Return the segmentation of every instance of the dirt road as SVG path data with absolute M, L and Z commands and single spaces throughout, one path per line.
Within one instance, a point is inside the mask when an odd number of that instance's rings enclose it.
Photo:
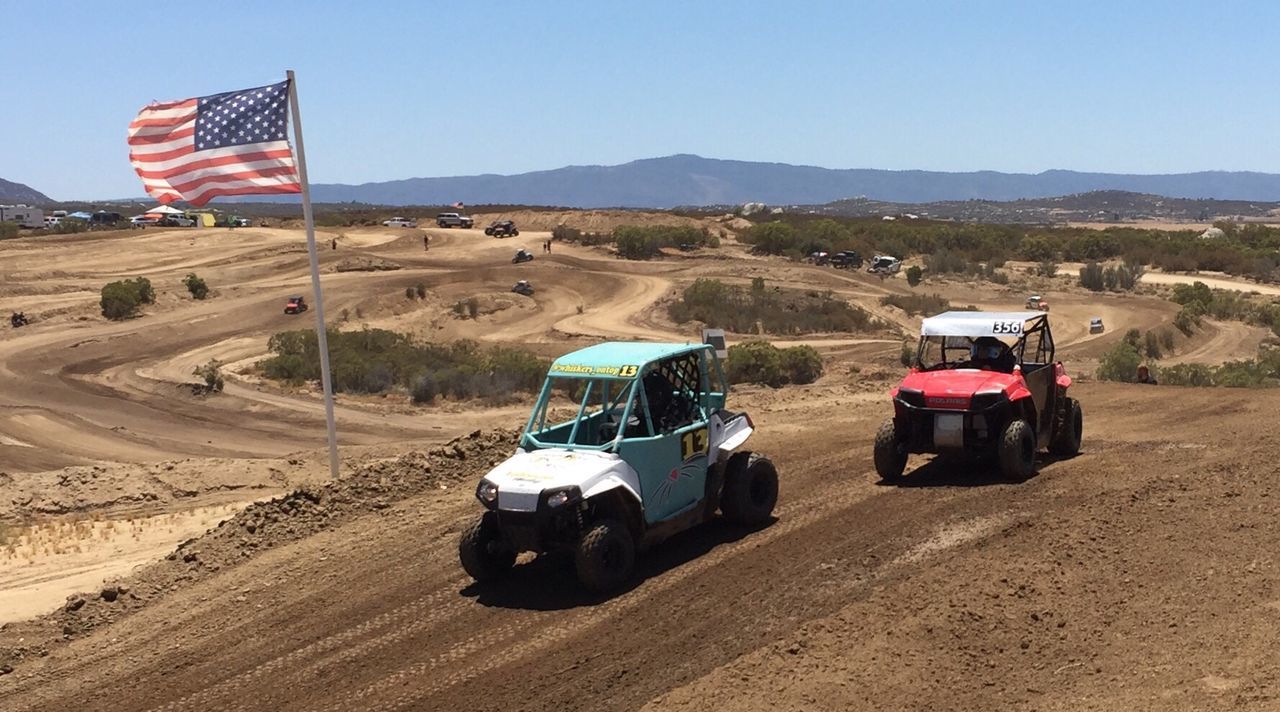
M 710 698 L 718 709 L 1158 709 L 1269 708 L 1280 666 L 1270 653 L 1280 576 L 1267 543 L 1280 531 L 1264 503 L 1279 495 L 1267 458 L 1280 443 L 1258 416 L 1280 406 L 1274 393 L 1226 404 L 1218 392 L 1096 385 L 1079 391 L 1088 413 L 1086 451 L 1075 460 L 1043 463 L 1038 476 L 1023 484 L 996 484 L 978 473 L 926 465 L 901 488 L 880 487 L 871 473 L 869 427 L 884 411 L 882 403 L 835 414 L 840 439 L 811 431 L 798 437 L 770 438 L 772 412 L 762 411 L 759 448 L 773 454 L 783 474 L 784 492 L 775 523 L 755 532 L 714 524 L 674 540 L 648 557 L 633 588 L 605 601 L 583 596 L 563 562 L 538 560 L 521 566 L 504 586 L 470 585 L 455 563 L 454 541 L 460 527 L 477 513 L 468 490 L 410 498 L 334 529 L 272 551 L 157 599 L 116 627 L 107 628 L 4 677 L 0 702 L 13 709 L 364 709 L 583 710 L 704 708 Z M 1202 426 L 1205 418 L 1241 437 L 1224 449 Z M 1183 406 L 1174 413 L 1161 407 L 1172 396 Z

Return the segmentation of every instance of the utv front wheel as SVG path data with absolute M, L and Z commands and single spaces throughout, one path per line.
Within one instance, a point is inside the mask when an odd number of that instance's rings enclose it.
M 881 424 L 876 436 L 874 447 L 874 463 L 877 474 L 886 482 L 896 482 L 900 480 L 907 464 L 908 455 L 898 438 L 894 421 L 890 419 Z
M 622 521 L 606 519 L 597 523 L 583 535 L 578 544 L 575 559 L 577 576 L 585 587 L 595 593 L 604 593 L 616 588 L 628 580 L 633 574 L 635 555 L 635 543 L 628 528 Z
M 1065 413 L 1062 421 L 1050 444 L 1049 450 L 1053 455 L 1072 457 L 1079 453 L 1082 439 L 1083 419 L 1081 406 L 1077 400 L 1068 398 L 1065 404 Z
M 486 512 L 482 517 L 464 531 L 459 542 L 459 554 L 462 567 L 476 582 L 486 582 L 499 578 L 506 573 L 514 566 L 516 554 L 502 539 L 496 516 L 491 512 Z
M 768 458 L 753 453 L 748 457 L 745 467 L 731 469 L 726 475 L 721 502 L 721 510 L 727 520 L 734 524 L 757 526 L 767 523 L 777 502 L 778 492 L 777 470 Z
M 1001 473 L 1007 479 L 1013 481 L 1022 481 L 1030 478 L 1034 471 L 1036 443 L 1036 438 L 1030 426 L 1025 420 L 1017 419 L 1009 423 L 1002 435 L 998 449 L 998 457 Z

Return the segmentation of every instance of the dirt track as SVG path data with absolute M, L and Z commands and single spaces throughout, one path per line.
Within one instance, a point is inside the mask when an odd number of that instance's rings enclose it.
M 19 709 L 635 709 L 993 709 L 1185 709 L 1274 707 L 1278 669 L 1270 652 L 1279 603 L 1270 508 L 1276 439 L 1267 416 L 1280 406 L 1275 393 L 1080 385 L 1087 420 L 1084 455 L 1047 464 L 1026 484 L 1002 484 L 963 469 L 924 465 L 901 489 L 876 485 L 869 458 L 873 430 L 883 416 L 899 338 L 889 333 L 879 339 L 815 338 L 833 360 L 817 385 L 779 390 L 741 387 L 734 398 L 760 425 L 753 447 L 773 455 L 784 480 L 776 522 L 756 532 L 714 524 L 677 538 L 646 557 L 634 587 L 605 601 L 585 597 L 560 560 L 533 560 L 502 587 L 471 586 L 456 564 L 455 536 L 476 512 L 470 481 L 393 501 L 215 571 L 194 558 L 190 580 L 141 594 L 136 612 L 0 676 L 0 707 Z M 222 474 L 249 498 L 317 479 L 323 430 L 318 398 L 235 379 L 222 396 L 202 400 L 180 386 L 192 365 L 215 356 L 238 362 L 260 353 L 269 333 L 311 324 L 279 314 L 283 295 L 306 289 L 306 262 L 295 232 L 240 230 L 163 232 L 0 242 L 5 272 L 0 308 L 22 308 L 42 321 L 0 339 L 0 466 L 16 483 L 26 472 L 97 462 L 142 463 L 197 457 L 182 468 L 227 474 L 232 466 L 203 458 L 254 458 L 284 469 L 283 481 Z M 471 231 L 433 231 L 430 253 L 413 230 L 346 234 L 325 265 L 356 252 L 398 262 L 398 272 L 326 274 L 327 311 L 362 310 L 365 324 L 407 326 L 433 335 L 521 343 L 556 354 L 594 337 L 682 337 L 654 305 L 672 285 L 705 275 L 827 287 L 882 314 L 877 297 L 906 285 L 860 275 L 757 259 L 675 258 L 649 264 L 620 262 L 593 250 L 562 246 L 526 265 L 508 264 L 516 246 L 536 247 L 544 233 L 497 241 Z M 437 443 L 472 428 L 512 425 L 524 409 L 406 411 L 371 399 L 341 399 L 339 423 L 347 458 Z M 1063 357 L 1094 358 L 1130 326 L 1147 328 L 1172 318 L 1171 306 L 1150 298 L 1104 299 L 1047 290 Z M 100 282 L 139 273 L 150 277 L 162 295 L 145 318 L 115 325 L 93 316 Z M 1018 309 L 1022 292 L 950 284 L 938 288 L 954 302 Z M 447 316 L 452 301 L 479 294 L 509 304 L 475 322 Z M 179 295 L 176 281 L 193 268 L 221 293 L 204 304 Z M 505 291 L 520 277 L 539 287 L 532 304 Z M 409 308 L 401 293 L 421 281 L 432 298 Z M 1100 312 L 1108 332 L 1090 337 L 1083 325 Z M 158 488 L 192 488 L 158 476 Z M 1257 348 L 1246 333 L 1231 348 Z M 916 321 L 889 313 L 908 332 Z

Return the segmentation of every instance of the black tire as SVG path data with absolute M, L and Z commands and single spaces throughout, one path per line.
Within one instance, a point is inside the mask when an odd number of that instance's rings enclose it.
M 908 460 L 908 454 L 897 436 L 896 427 L 893 419 L 887 419 L 879 428 L 875 440 L 873 457 L 876 471 L 884 482 L 897 482 L 901 480 L 904 471 Z
M 575 555 L 575 568 L 580 582 L 589 590 L 596 593 L 605 593 L 615 589 L 630 579 L 634 572 L 635 554 L 635 543 L 626 525 L 619 520 L 606 519 L 598 522 L 580 538 Z
M 721 499 L 721 511 L 727 520 L 735 524 L 750 526 L 759 526 L 768 522 L 776 505 L 778 494 L 778 481 L 776 469 L 769 459 L 756 453 L 750 453 L 743 465 L 741 458 L 726 473 Z
M 1067 397 L 1065 407 L 1065 414 L 1058 430 L 1054 435 L 1048 450 L 1054 455 L 1066 457 L 1073 457 L 1079 453 L 1082 439 L 1083 423 L 1082 409 L 1078 401 Z
M 1034 473 L 1036 444 L 1035 434 L 1029 424 L 1024 419 L 1015 419 L 1006 426 L 998 446 L 998 458 L 1001 474 L 1010 481 L 1022 481 L 1028 479 Z
M 477 582 L 488 582 L 502 577 L 515 565 L 516 553 L 503 541 L 496 515 L 492 512 L 487 512 L 463 532 L 459 542 L 459 556 L 462 567 Z
M 519 235 L 519 231 L 517 230 L 512 230 L 510 234 L 514 237 Z

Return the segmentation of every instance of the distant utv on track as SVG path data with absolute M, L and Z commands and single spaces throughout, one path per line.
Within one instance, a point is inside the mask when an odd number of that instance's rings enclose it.
M 508 220 L 504 221 L 495 221 L 484 229 L 484 233 L 489 236 L 498 237 L 511 237 L 519 235 L 519 231 L 513 221 Z
M 513 567 L 518 553 L 565 551 L 573 554 L 578 579 L 590 590 L 603 593 L 623 585 L 632 577 L 637 551 L 713 518 L 718 509 L 729 522 L 756 527 L 769 522 L 778 496 L 777 474 L 770 460 L 741 448 L 754 430 L 748 415 L 725 410 L 727 387 L 714 347 L 705 344 L 603 343 L 571 353 L 554 362 L 520 440 L 517 452 L 492 470 L 479 482 L 475 495 L 487 511 L 463 533 L 458 547 L 462 566 L 477 582 L 498 579 Z M 576 415 L 562 422 L 553 422 L 557 400 L 568 394 L 575 402 Z
M 914 367 L 893 392 L 894 416 L 880 427 L 874 442 L 874 463 L 879 476 L 888 483 L 901 479 L 910 453 L 939 453 L 975 455 L 995 459 L 1004 478 L 1019 482 L 1033 475 L 1036 452 L 1043 447 L 1058 456 L 1074 456 L 1080 450 L 1083 421 L 1080 404 L 1066 393 L 1072 382 L 1061 362 L 1054 362 L 1054 345 L 1047 314 L 1043 312 L 947 312 L 924 320 Z

